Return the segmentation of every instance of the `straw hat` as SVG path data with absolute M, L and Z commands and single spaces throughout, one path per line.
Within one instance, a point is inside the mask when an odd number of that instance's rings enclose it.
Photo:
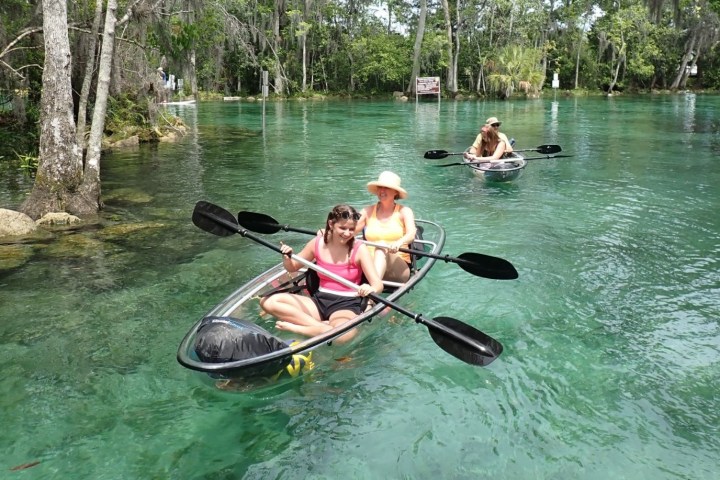
M 501 124 L 501 123 L 497 117 L 491 117 L 487 119 L 486 122 L 487 125 L 491 125 L 497 123 L 497 124 Z
M 377 194 L 378 187 L 385 187 L 394 190 L 398 192 L 399 198 L 404 199 L 408 196 L 407 192 L 401 186 L 401 178 L 396 174 L 389 171 L 384 171 L 379 176 L 378 180 L 369 182 L 367 186 L 368 191 L 373 194 Z

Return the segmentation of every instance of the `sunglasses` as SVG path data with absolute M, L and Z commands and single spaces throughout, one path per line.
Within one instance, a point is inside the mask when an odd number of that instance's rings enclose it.
M 361 216 L 358 212 L 353 213 L 346 211 L 337 214 L 336 217 L 338 219 L 348 220 L 351 219 L 354 221 L 359 221 L 359 220 Z
M 501 124 L 499 123 L 494 123 L 490 125 L 493 127 L 498 128 Z

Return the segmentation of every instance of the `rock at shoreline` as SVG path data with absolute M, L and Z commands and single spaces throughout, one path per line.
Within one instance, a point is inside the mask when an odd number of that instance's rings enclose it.
M 51 212 L 45 215 L 37 221 L 33 221 L 32 218 L 23 213 L 6 209 L 0 209 L 0 238 L 5 237 L 26 237 L 38 233 L 38 226 L 46 227 L 70 225 L 81 223 L 81 219 L 76 216 L 63 212 Z
M 37 225 L 67 225 L 81 223 L 81 219 L 76 216 L 63 212 L 50 212 L 43 216 L 43 217 L 36 221 Z
M 5 209 L 0 209 L 0 237 L 9 236 L 22 236 L 34 233 L 38 227 L 36 223 L 28 216 L 23 213 Z

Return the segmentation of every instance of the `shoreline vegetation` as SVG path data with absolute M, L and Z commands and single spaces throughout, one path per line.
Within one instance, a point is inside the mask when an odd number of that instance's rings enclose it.
M 148 124 L 143 113 L 147 112 L 147 105 L 125 96 L 114 103 L 124 105 L 118 110 L 108 109 L 108 123 L 103 140 L 103 153 L 115 149 L 132 147 L 144 143 L 157 143 L 178 141 L 187 134 L 187 128 L 180 118 L 168 114 L 162 111 L 162 104 L 154 104 L 157 111 L 156 125 Z M 0 162 L 17 162 L 20 169 L 33 173 L 37 170 L 39 134 L 33 122 L 27 122 L 25 127 L 13 124 L 10 111 L 0 113 Z M 415 101 L 412 97 L 405 92 L 398 91 L 379 94 L 365 93 L 328 93 L 310 92 L 288 96 L 284 96 L 272 94 L 265 99 L 269 102 L 302 101 L 362 100 L 378 100 Z M 670 90 L 614 91 L 610 94 L 599 89 L 595 90 L 582 89 L 568 90 L 559 89 L 551 93 L 564 98 L 573 97 L 632 95 L 669 95 L 690 93 L 701 94 L 718 94 L 718 91 L 701 89 Z M 260 95 L 240 95 L 228 96 L 221 93 L 200 91 L 198 101 L 262 102 Z M 448 95 L 441 95 L 442 101 L 482 101 L 488 98 L 475 93 L 460 91 L 453 98 Z M 549 90 L 545 90 L 537 94 L 516 94 L 510 99 L 515 100 L 540 98 L 548 94 Z M 192 97 L 178 96 L 169 102 L 180 102 L 192 100 Z M 435 101 L 435 96 L 426 98 L 420 97 L 420 101 Z

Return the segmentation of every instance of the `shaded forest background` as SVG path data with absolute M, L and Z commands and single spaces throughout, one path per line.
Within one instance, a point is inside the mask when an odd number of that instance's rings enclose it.
M 336 94 L 380 94 L 395 91 L 412 93 L 412 75 L 443 77 L 444 95 L 452 97 L 461 92 L 500 96 L 538 92 L 558 73 L 561 89 L 654 89 L 694 88 L 715 89 L 719 88 L 718 45 L 720 0 L 628 0 L 624 2 L 587 0 L 546 1 L 528 0 L 444 0 L 440 1 L 292 0 L 135 0 L 118 2 L 118 17 L 130 14 L 117 33 L 110 96 L 133 95 L 149 87 L 158 66 L 184 80 L 182 94 L 195 95 L 199 91 L 235 95 L 254 95 L 260 93 L 262 69 L 270 72 L 270 93 L 287 96 L 313 93 Z M 26 108 L 32 109 L 40 95 L 43 58 L 41 0 L 4 0 L 0 8 L 0 86 L 5 102 L 13 92 L 28 93 Z M 107 8 L 104 1 L 80 0 L 67 3 L 73 74 L 73 89 L 78 97 L 88 63 L 100 53 L 99 28 L 93 24 L 98 9 Z
M 173 124 L 156 105 L 167 99 L 259 95 L 264 71 L 268 72 L 270 96 L 282 97 L 328 95 L 351 96 L 378 96 L 400 91 L 413 96 L 416 76 L 440 76 L 446 98 L 538 96 L 557 74 L 560 89 L 569 94 L 688 89 L 719 90 L 720 78 L 718 43 L 720 36 L 720 0 L 564 0 L 164 0 L 4 0 L 0 5 L 0 128 L 0 161 L 10 158 L 38 171 L 33 197 L 23 208 L 34 217 L 53 208 L 83 213 L 101 208 L 99 181 L 101 138 L 128 135 L 129 126 L 141 125 L 150 138 L 161 124 Z M 169 75 L 183 81 L 166 88 Z

